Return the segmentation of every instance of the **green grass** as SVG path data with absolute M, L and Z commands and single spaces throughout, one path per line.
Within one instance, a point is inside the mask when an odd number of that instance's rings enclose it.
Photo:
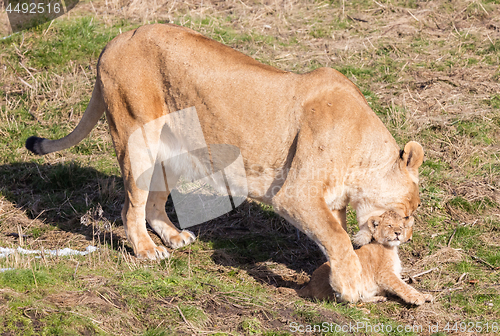
M 485 100 L 485 103 L 493 108 L 498 109 L 500 108 L 500 95 L 498 94 L 493 94 L 489 100 Z
M 374 72 L 374 70 L 369 68 L 356 68 L 352 66 L 346 66 L 336 69 L 343 74 L 348 77 L 354 76 L 358 79 L 362 80 L 366 80 L 373 76 Z M 371 94 L 366 94 L 364 93 L 366 97 L 366 95 L 370 95 Z
M 124 27 L 128 30 L 132 28 L 131 25 L 124 22 L 114 25 L 112 29 L 105 29 L 100 25 L 93 24 L 93 18 L 85 17 L 73 21 L 69 24 L 56 24 L 51 33 L 51 38 L 33 40 L 33 49 L 26 54 L 26 57 L 30 59 L 30 65 L 36 68 L 40 67 L 49 70 L 64 70 L 64 67 L 73 62 L 84 64 L 95 63 L 104 46 L 114 37 L 119 33 L 119 29 Z M 36 32 L 41 32 L 45 27 L 41 25 Z
M 452 198 L 448 203 L 449 205 L 460 209 L 466 212 L 473 214 L 480 214 L 485 210 L 489 208 L 497 206 L 495 202 L 486 197 L 480 200 L 477 200 L 470 202 L 460 196 Z
M 277 304 L 268 298 L 267 291 L 259 287 L 258 283 L 247 278 L 243 283 L 228 273 L 219 279 L 205 270 L 203 264 L 210 264 L 208 254 L 201 260 L 193 261 L 190 265 L 187 254 L 174 255 L 169 261 L 137 263 L 128 257 L 125 262 L 122 253 L 104 248 L 86 257 L 52 258 L 45 262 L 29 257 L 21 257 L 21 260 L 30 260 L 34 268 L 34 277 L 31 269 L 22 269 L 0 273 L 0 286 L 6 289 L 0 295 L 0 305 L 7 300 L 8 305 L 4 307 L 2 319 L 10 322 L 0 325 L 0 332 L 8 331 L 25 335 L 45 334 L 50 335 L 64 334 L 77 335 L 86 330 L 99 334 L 107 333 L 106 321 L 120 321 L 120 307 L 127 306 L 124 318 L 144 319 L 152 326 L 166 320 L 170 323 L 182 323 L 186 320 L 196 328 L 204 328 L 209 322 L 205 299 L 209 297 L 222 303 L 227 302 L 229 308 L 233 302 L 237 307 L 248 307 L 249 311 L 264 309 L 270 318 L 275 314 L 271 308 Z M 299 304 L 292 315 L 303 323 L 316 323 L 321 319 L 316 311 Z M 251 334 L 262 334 L 265 329 L 259 319 L 248 317 L 241 321 L 240 328 L 245 332 Z M 143 335 L 152 335 L 171 334 L 171 329 L 155 328 L 144 330 Z M 106 282 L 96 286 L 85 279 L 106 279 Z M 93 301 L 78 301 L 72 296 L 81 297 L 89 294 Z M 0 260 L 0 267 L 10 266 L 9 261 Z M 193 245 L 207 249 L 206 243 L 198 242 Z M 126 321 L 121 321 L 115 331 L 125 327 Z M 352 308 L 344 307 L 342 311 L 352 312 Z M 94 314 L 100 310 L 106 313 L 98 316 Z M 48 262 L 49 266 L 42 266 Z M 334 305 L 329 309 L 336 309 Z
M 42 270 L 24 269 L 19 270 L 11 270 L 0 273 L 0 286 L 4 287 L 11 288 L 18 291 L 24 291 L 29 290 L 34 288 L 40 284 L 40 286 L 48 285 L 54 282 L 54 278 L 55 274 Z
M 455 126 L 459 135 L 464 135 L 470 137 L 473 141 L 477 141 L 482 142 L 487 145 L 491 145 L 497 142 L 497 138 L 495 134 L 495 130 L 489 125 L 483 121 L 472 121 L 460 121 L 455 124 Z
M 241 322 L 241 328 L 246 334 L 253 335 L 257 335 L 262 334 L 261 327 L 261 322 L 257 319 L 253 318 L 255 319 L 247 319 Z
M 195 325 L 201 326 L 202 325 L 207 321 L 207 317 L 203 310 L 193 305 L 180 305 L 179 308 L 186 320 Z

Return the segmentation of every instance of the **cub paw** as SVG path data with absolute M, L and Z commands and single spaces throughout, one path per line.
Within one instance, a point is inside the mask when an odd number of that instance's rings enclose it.
M 416 305 L 421 305 L 426 302 L 426 299 L 424 295 L 421 294 L 417 295 L 411 296 L 407 302 Z
M 385 302 L 387 301 L 387 297 L 383 296 L 374 296 L 374 297 L 367 299 L 362 299 L 363 302 L 370 303 L 378 303 Z
M 187 230 L 182 230 L 179 234 L 169 238 L 169 244 L 172 248 L 176 249 L 182 247 L 191 243 L 195 241 L 196 237 L 195 236 L 192 232 Z
M 152 260 L 159 259 L 163 259 L 168 258 L 170 254 L 169 253 L 165 247 L 161 246 L 154 246 L 147 249 L 145 249 L 136 252 L 136 256 L 139 258 L 144 259 L 148 259 Z
M 430 294 L 423 294 L 424 297 L 426 302 L 432 302 L 433 298 L 434 297 Z

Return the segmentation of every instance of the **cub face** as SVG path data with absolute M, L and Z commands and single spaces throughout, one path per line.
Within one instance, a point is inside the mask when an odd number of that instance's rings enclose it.
M 369 229 L 372 234 L 374 240 L 380 244 L 388 246 L 398 246 L 401 244 L 406 242 L 412 238 L 414 219 L 412 216 L 402 217 L 393 211 L 388 211 L 379 216 L 370 217 L 367 224 Z

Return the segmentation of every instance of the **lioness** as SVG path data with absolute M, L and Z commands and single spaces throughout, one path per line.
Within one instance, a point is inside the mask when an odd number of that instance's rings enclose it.
M 345 231 L 346 207 L 350 201 L 357 213 L 359 223 L 363 223 L 370 217 L 392 209 L 402 216 L 410 216 L 419 204 L 418 185 L 418 169 L 423 160 L 423 148 L 416 142 L 408 142 L 401 153 L 392 136 L 368 105 L 358 88 L 342 74 L 330 68 L 323 68 L 300 75 L 273 68 L 189 29 L 169 24 L 153 24 L 121 34 L 107 44 L 98 61 L 96 82 L 89 105 L 75 130 L 62 139 L 54 141 L 31 136 L 26 142 L 27 149 L 39 155 L 64 149 L 76 144 L 89 134 L 105 111 L 123 177 L 126 194 L 122 217 L 128 239 L 137 257 L 164 258 L 168 256 L 167 248 L 154 244 L 146 229 L 146 219 L 167 245 L 178 248 L 195 240 L 193 233 L 178 230 L 169 220 L 164 208 L 169 192 L 149 192 L 138 187 L 132 168 L 138 161 L 152 165 L 164 125 L 153 127 L 154 121 L 174 112 L 194 107 L 207 144 L 228 144 L 238 148 L 243 158 L 249 197 L 273 206 L 275 211 L 304 232 L 317 243 L 328 257 L 332 269 L 331 286 L 350 302 L 365 296 L 360 263 Z M 138 129 L 147 139 L 148 151 L 138 150 L 129 139 Z M 170 131 L 174 138 L 190 137 L 191 125 L 184 123 L 183 128 Z M 182 141 L 171 144 L 171 151 L 177 153 L 187 152 Z
M 401 280 L 401 264 L 398 254 L 398 246 L 412 238 L 413 217 L 403 218 L 391 210 L 380 216 L 371 217 L 366 224 L 373 237 L 374 242 L 363 246 L 355 251 L 362 265 L 362 277 L 364 281 L 364 290 L 365 296 L 360 299 L 365 302 L 378 302 L 385 301 L 387 297 L 375 295 L 383 295 L 387 292 L 395 294 L 402 298 L 407 303 L 419 305 L 432 300 L 432 294 L 422 294 Z M 307 286 L 298 291 L 298 295 L 320 299 L 336 299 L 328 280 L 331 272 L 329 263 L 327 262 L 314 271 L 310 281 Z

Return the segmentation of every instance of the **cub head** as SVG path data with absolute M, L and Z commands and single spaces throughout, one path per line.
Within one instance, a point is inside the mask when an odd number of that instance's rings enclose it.
M 406 242 L 412 238 L 414 219 L 412 216 L 402 217 L 393 211 L 388 211 L 380 216 L 375 216 L 368 219 L 368 227 L 375 241 L 383 245 L 390 246 L 398 246 L 401 244 Z

